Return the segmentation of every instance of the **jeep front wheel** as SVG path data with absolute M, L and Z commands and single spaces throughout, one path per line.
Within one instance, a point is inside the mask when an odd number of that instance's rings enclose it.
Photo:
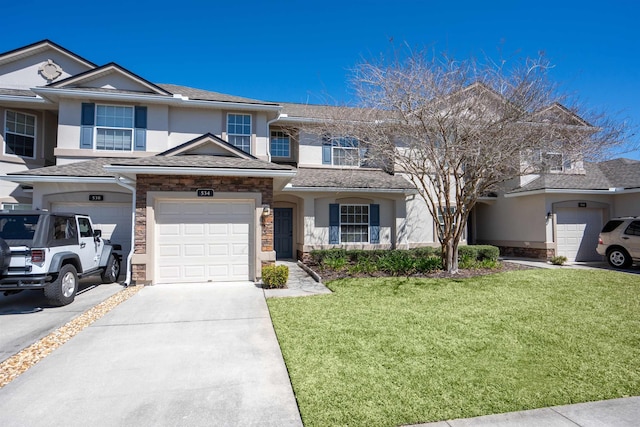
M 117 257 L 112 254 L 110 254 L 104 271 L 101 276 L 102 282 L 103 284 L 113 283 L 117 281 L 120 271 L 120 263 Z
M 56 306 L 63 306 L 69 304 L 74 301 L 78 286 L 78 281 L 77 272 L 74 266 L 70 264 L 64 264 L 61 268 L 55 281 L 46 286 L 44 290 L 45 296 L 50 304 Z

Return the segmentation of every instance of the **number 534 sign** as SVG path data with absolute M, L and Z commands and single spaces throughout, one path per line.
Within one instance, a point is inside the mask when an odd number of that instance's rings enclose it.
M 214 197 L 214 190 L 212 189 L 196 189 L 197 197 Z

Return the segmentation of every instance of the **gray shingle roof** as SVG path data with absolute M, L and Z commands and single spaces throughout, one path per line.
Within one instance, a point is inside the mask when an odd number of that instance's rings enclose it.
M 284 166 L 257 159 L 245 159 L 233 157 L 229 157 L 206 155 L 179 155 L 175 156 L 152 156 L 134 159 L 111 159 L 110 164 L 121 166 L 147 167 L 205 168 L 238 169 L 288 170 L 294 170 L 289 166 Z
M 359 169 L 303 168 L 299 168 L 297 174 L 290 182 L 293 189 L 298 188 L 307 188 L 314 187 L 319 189 L 326 188 L 365 189 L 388 189 L 393 190 L 416 189 L 411 183 L 400 175 L 392 175 L 380 170 Z
M 34 176 L 42 177 L 46 176 L 57 177 L 79 177 L 79 183 L 82 177 L 112 177 L 113 175 L 105 170 L 104 166 L 110 164 L 114 165 L 189 168 L 242 169 L 277 170 L 295 170 L 291 167 L 279 165 L 256 159 L 248 159 L 203 155 L 181 155 L 179 156 L 154 156 L 132 159 L 110 158 L 100 158 L 61 165 L 52 166 L 14 173 L 7 175 Z
M 18 89 L 0 88 L 0 95 L 18 96 L 31 97 L 36 97 L 36 94 L 34 93 L 30 90 Z
M 598 163 L 585 163 L 585 174 L 544 174 L 531 182 L 523 186 L 510 191 L 510 193 L 517 193 L 547 189 L 588 190 L 607 190 L 611 188 L 640 188 L 640 161 L 628 159 L 616 159 Z
M 105 171 L 103 166 L 112 162 L 115 159 L 109 158 L 97 158 L 68 164 L 45 167 L 31 170 L 7 174 L 11 175 L 44 176 L 54 176 L 83 177 L 112 177 L 113 175 Z
M 247 98 L 215 92 L 183 86 L 171 84 L 158 84 L 156 85 L 173 94 L 178 94 L 186 96 L 190 99 L 195 100 L 230 102 L 255 104 L 274 105 L 280 105 L 277 103 L 268 102 Z

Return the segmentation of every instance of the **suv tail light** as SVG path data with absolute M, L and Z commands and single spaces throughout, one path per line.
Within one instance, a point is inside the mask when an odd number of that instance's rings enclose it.
M 598 242 L 598 244 L 603 245 L 604 243 L 601 237 L 599 237 Z
M 31 254 L 31 259 L 32 263 L 41 263 L 45 261 L 45 251 L 42 249 L 32 249 Z

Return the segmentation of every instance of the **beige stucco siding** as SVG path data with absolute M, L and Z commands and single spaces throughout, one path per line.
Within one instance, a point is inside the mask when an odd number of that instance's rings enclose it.
M 614 199 L 614 203 L 612 216 L 616 217 L 619 216 L 640 216 L 640 191 L 637 192 L 621 194 L 617 195 Z
M 59 65 L 62 70 L 62 74 L 53 81 L 58 81 L 88 70 L 87 66 L 80 64 L 66 55 L 54 50 L 47 50 L 47 51 L 34 54 L 8 63 L 0 66 L 0 87 L 16 89 L 28 89 L 40 86 L 44 86 L 49 83 L 39 72 L 40 66 L 50 60 Z

